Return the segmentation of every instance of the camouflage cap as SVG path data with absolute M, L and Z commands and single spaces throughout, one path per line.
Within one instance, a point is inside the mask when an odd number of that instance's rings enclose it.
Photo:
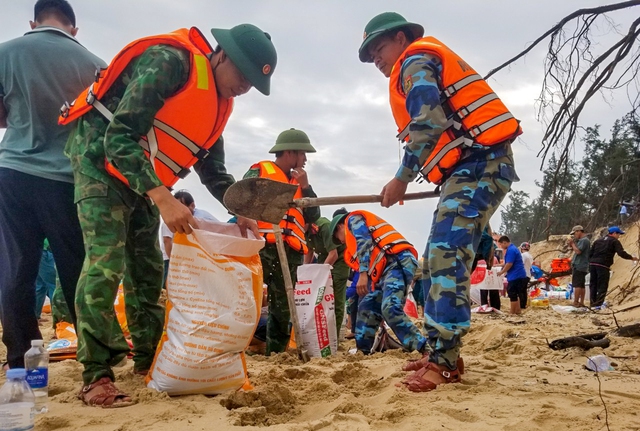
M 424 28 L 419 24 L 408 22 L 404 17 L 397 13 L 393 12 L 385 12 L 376 16 L 369 21 L 365 27 L 362 44 L 359 49 L 359 58 L 361 62 L 372 62 L 373 60 L 369 54 L 368 50 L 368 46 L 373 40 L 387 31 L 397 29 L 405 29 L 412 33 L 413 39 L 422 37 L 424 34 Z
M 281 132 L 277 138 L 274 146 L 269 151 L 269 153 L 275 153 L 279 151 L 284 151 L 288 150 L 297 151 L 304 151 L 309 153 L 313 153 L 317 152 L 311 144 L 306 132 L 292 128 L 291 129 Z
M 270 79 L 275 69 L 277 61 L 277 54 L 269 34 L 250 24 L 241 24 L 229 29 L 211 29 L 211 33 L 227 55 L 234 64 L 257 90 L 266 95 L 270 95 Z

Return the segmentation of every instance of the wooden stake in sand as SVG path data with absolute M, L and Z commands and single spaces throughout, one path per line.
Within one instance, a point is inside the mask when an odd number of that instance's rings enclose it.
M 275 236 L 277 249 L 283 275 L 291 319 L 293 327 L 297 351 L 300 359 L 304 362 L 308 362 L 310 359 L 307 350 L 303 348 L 300 326 L 297 314 L 297 310 L 295 305 L 294 290 L 283 240 L 281 228 L 278 224 L 274 224 L 273 229 Z

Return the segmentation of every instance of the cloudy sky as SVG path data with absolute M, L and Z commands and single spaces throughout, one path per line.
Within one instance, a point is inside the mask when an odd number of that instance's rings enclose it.
M 359 63 L 357 52 L 366 22 L 378 13 L 393 10 L 424 26 L 427 34 L 437 37 L 460 55 L 482 75 L 520 51 L 564 16 L 579 8 L 596 6 L 606 2 L 590 0 L 556 0 L 516 1 L 510 0 L 393 2 L 377 0 L 357 1 L 331 0 L 308 2 L 292 0 L 254 1 L 188 0 L 71 0 L 77 15 L 79 42 L 108 62 L 127 43 L 139 37 L 167 32 L 183 27 L 198 26 L 215 43 L 207 30 L 212 27 L 228 28 L 244 22 L 255 24 L 271 34 L 278 53 L 278 62 L 272 82 L 272 94 L 267 98 L 254 89 L 236 100 L 236 106 L 225 132 L 228 170 L 239 179 L 253 163 L 271 158 L 268 152 L 280 131 L 293 127 L 306 131 L 318 152 L 310 155 L 307 167 L 311 184 L 319 196 L 362 194 L 376 194 L 393 176 L 399 163 L 399 146 L 395 139 L 396 129 L 388 103 L 388 81 L 373 65 Z M 520 181 L 513 188 L 536 194 L 535 180 L 541 178 L 538 158 L 543 127 L 536 119 L 534 102 L 541 88 L 545 43 L 518 63 L 491 78 L 490 84 L 521 122 L 525 133 L 513 146 Z M 436 201 L 420 201 L 385 209 L 375 204 L 361 207 L 376 213 L 391 223 L 420 250 L 424 249 Z M 34 4 L 33 0 L 0 0 L 0 42 L 16 37 L 27 31 Z M 625 111 L 625 95 L 608 95 L 607 104 L 600 99 L 593 101 L 583 116 L 583 125 L 602 124 L 606 131 Z M 175 186 L 190 190 L 195 196 L 197 206 L 208 210 L 221 219 L 227 219 L 226 211 L 200 184 L 195 173 Z M 609 15 L 625 32 L 637 13 L 621 12 Z M 410 191 L 429 190 L 431 184 L 410 184 Z M 324 207 L 323 215 L 330 217 L 335 207 Z M 606 33 L 608 29 L 603 22 L 595 33 Z M 499 214 L 492 219 L 492 226 L 500 227 Z

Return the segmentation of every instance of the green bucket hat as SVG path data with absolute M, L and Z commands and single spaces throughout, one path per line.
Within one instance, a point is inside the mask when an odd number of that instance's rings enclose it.
M 385 12 L 376 16 L 369 21 L 365 27 L 362 44 L 359 49 L 359 58 L 361 62 L 372 62 L 373 60 L 368 52 L 368 45 L 377 37 L 390 30 L 405 28 L 412 33 L 413 38 L 421 38 L 424 34 L 424 28 L 418 24 L 408 22 L 404 17 L 397 13 L 393 12 Z
M 341 243 L 334 236 L 336 228 L 349 214 L 347 213 L 345 214 L 340 214 L 334 217 L 330 223 L 329 230 L 331 233 L 331 237 L 334 244 L 340 245 Z
M 270 80 L 277 62 L 277 54 L 269 34 L 250 24 L 241 24 L 229 29 L 211 29 L 212 35 L 234 64 L 258 91 L 266 95 L 270 95 Z
M 317 152 L 311 144 L 306 132 L 292 128 L 291 129 L 284 131 L 277 137 L 275 145 L 269 150 L 269 153 L 275 153 L 279 151 L 293 150 L 296 151 L 304 151 L 309 153 L 313 153 Z

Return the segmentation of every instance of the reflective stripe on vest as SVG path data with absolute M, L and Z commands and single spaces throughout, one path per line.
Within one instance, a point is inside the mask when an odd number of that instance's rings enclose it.
M 305 223 L 302 211 L 298 208 L 290 208 L 285 214 L 279 224 L 282 231 L 284 242 L 294 250 L 304 254 L 308 253 L 308 246 L 305 238 L 304 227 Z M 302 192 L 297 181 L 293 178 L 289 179 L 285 173 L 274 163 L 270 161 L 263 161 L 252 166 L 251 169 L 259 169 L 260 173 L 260 177 L 291 184 L 298 186 L 295 194 L 294 199 L 302 198 Z M 258 229 L 268 243 L 275 243 L 275 236 L 273 232 L 273 224 L 258 220 Z
M 409 242 L 387 222 L 375 215 L 367 211 L 355 211 L 348 214 L 345 223 L 345 243 L 346 247 L 344 257 L 346 264 L 356 271 L 359 271 L 359 263 L 357 259 L 357 242 L 353 234 L 349 228 L 349 220 L 352 216 L 357 215 L 362 216 L 372 237 L 373 243 L 373 249 L 371 250 L 368 274 L 374 283 L 378 281 L 383 273 L 387 263 L 386 259 L 387 255 L 395 255 L 405 250 L 409 250 L 417 259 L 417 252 Z
M 129 44 L 118 53 L 107 69 L 98 71 L 95 82 L 88 88 L 72 103 L 65 103 L 61 111 L 59 124 L 69 124 L 94 108 L 109 121 L 114 117 L 101 100 L 127 67 L 150 47 L 158 45 L 168 45 L 187 51 L 190 55 L 189 76 L 185 85 L 172 96 L 166 99 L 162 108 L 157 112 L 150 130 L 139 142 L 161 182 L 168 187 L 173 186 L 178 179 L 183 178 L 189 173 L 189 168 L 208 155 L 209 150 L 219 139 L 231 113 L 233 104 L 232 99 L 222 99 L 218 97 L 213 74 L 207 57 L 213 50 L 200 31 L 194 27 L 190 29 L 181 29 L 172 33 L 139 39 Z M 109 173 L 128 185 L 126 178 L 107 160 L 104 165 Z
M 412 119 L 406 109 L 406 96 L 402 87 L 401 71 L 404 60 L 412 55 L 425 54 L 435 55 L 442 61 L 441 86 L 440 96 L 443 107 L 448 114 L 448 122 L 438 142 L 420 170 L 421 174 L 431 182 L 439 184 L 443 181 L 447 171 L 459 161 L 463 146 L 469 147 L 475 143 L 485 146 L 495 145 L 514 138 L 522 133 L 517 121 L 483 79 L 463 60 L 447 47 L 433 37 L 425 37 L 410 44 L 393 67 L 390 78 L 390 98 L 392 111 L 399 129 L 398 140 L 405 141 L 409 136 Z

